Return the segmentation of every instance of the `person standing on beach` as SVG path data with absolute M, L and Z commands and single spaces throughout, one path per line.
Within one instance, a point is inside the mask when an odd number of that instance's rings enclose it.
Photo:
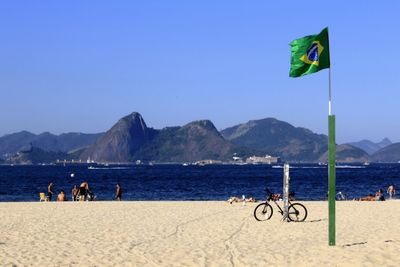
M 122 199 L 122 191 L 121 187 L 119 183 L 117 183 L 116 188 L 115 198 L 117 201 L 121 201 Z
M 394 184 L 392 184 L 388 187 L 387 192 L 389 195 L 389 199 L 393 199 L 392 198 L 395 194 L 396 191 L 395 190 Z
M 52 182 L 50 182 L 50 184 L 48 186 L 48 192 L 47 197 L 49 202 L 50 201 L 52 200 L 52 196 L 54 193 L 54 186 Z
M 79 189 L 80 201 L 86 201 L 88 191 L 89 187 L 87 182 L 82 182 Z
M 79 191 L 76 185 L 74 185 L 74 186 L 71 193 L 72 195 L 72 201 L 76 201 L 77 200 L 77 196 Z

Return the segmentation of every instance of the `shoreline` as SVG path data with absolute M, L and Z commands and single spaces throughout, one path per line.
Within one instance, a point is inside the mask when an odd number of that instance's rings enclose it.
M 69 200 L 65 201 L 43 201 L 41 202 L 37 200 L 27 201 L 0 201 L 0 205 L 5 204 L 22 203 L 20 204 L 27 203 L 73 203 L 77 202 L 82 203 L 124 203 L 147 202 L 153 203 L 158 202 L 163 202 L 167 203 L 170 202 L 174 203 L 183 202 L 207 202 L 226 203 L 232 205 L 242 205 L 244 202 L 234 202 L 231 204 L 226 200 L 204 199 L 195 200 L 189 199 L 175 199 L 177 200 L 172 199 L 160 200 L 145 199 L 141 200 L 140 199 L 136 200 L 123 200 L 119 201 L 113 200 L 106 200 L 84 201 L 73 201 Z M 345 202 L 385 202 L 400 201 L 400 198 L 395 197 L 397 198 L 387 199 L 383 201 L 369 200 L 371 201 L 365 200 L 350 199 L 342 200 L 336 200 L 336 203 Z M 324 203 L 328 203 L 328 200 L 306 200 L 300 199 L 298 200 L 296 199 L 290 202 L 294 203 L 298 202 L 302 203 L 305 202 L 316 203 L 320 202 Z M 246 202 L 246 205 L 255 204 L 260 204 L 265 202 L 265 200 L 258 200 L 254 202 Z M 281 203 L 284 201 L 279 199 L 277 202 Z M 273 205 L 272 203 L 269 204 Z

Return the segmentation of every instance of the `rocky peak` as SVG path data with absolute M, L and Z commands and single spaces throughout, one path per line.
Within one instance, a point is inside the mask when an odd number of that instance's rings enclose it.
M 391 140 L 386 137 L 382 140 L 382 141 L 377 144 L 382 148 L 383 148 L 392 144 Z
M 131 158 L 134 153 L 147 142 L 153 138 L 157 131 L 147 127 L 145 122 L 140 114 L 136 112 L 134 112 L 122 118 L 109 130 L 91 146 L 82 153 L 81 158 L 83 161 L 90 157 L 90 158 L 96 161 L 103 162 L 126 162 L 131 161 Z
M 128 131 L 129 133 L 134 135 L 138 134 L 141 135 L 145 135 L 147 130 L 148 130 L 147 126 L 145 122 L 140 114 L 136 112 L 134 112 L 120 119 L 110 130 L 110 131 L 115 132 L 124 132 Z
M 217 130 L 213 123 L 209 120 L 198 120 L 189 123 L 184 126 L 185 127 L 197 127 L 205 129 L 215 131 L 213 130 L 217 131 Z

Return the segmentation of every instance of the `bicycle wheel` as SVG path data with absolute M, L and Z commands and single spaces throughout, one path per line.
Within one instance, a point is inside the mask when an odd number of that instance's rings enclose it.
M 261 221 L 269 220 L 271 217 L 273 213 L 273 211 L 272 206 L 267 203 L 262 203 L 257 206 L 254 211 L 254 216 L 256 220 Z
M 291 204 L 288 209 L 288 217 L 291 221 L 298 222 L 302 222 L 306 219 L 307 215 L 307 210 L 304 205 L 303 205 L 299 203 L 293 203 L 295 204 Z

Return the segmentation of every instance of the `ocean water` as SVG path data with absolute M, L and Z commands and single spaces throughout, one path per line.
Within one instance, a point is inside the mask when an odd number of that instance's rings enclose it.
M 73 185 L 78 185 L 83 181 L 87 181 L 99 200 L 113 200 L 116 182 L 120 182 L 123 192 L 123 200 L 226 200 L 231 196 L 252 196 L 258 199 L 266 199 L 264 190 L 267 186 L 273 192 L 282 193 L 283 169 L 281 165 L 274 166 L 266 165 L 219 165 L 197 166 L 167 165 L 157 165 L 97 166 L 79 165 L 81 166 L 0 166 L 0 201 L 39 201 L 39 192 L 47 192 L 47 186 L 49 182 L 54 182 L 55 191 L 65 190 L 69 197 Z M 390 184 L 400 185 L 400 164 L 372 164 L 368 166 L 356 165 L 338 166 L 337 171 L 337 190 L 345 193 L 350 198 L 365 196 L 370 193 L 374 193 L 381 188 L 385 191 Z M 290 191 L 294 191 L 298 200 L 322 200 L 326 198 L 328 178 L 327 173 L 327 167 L 312 164 L 302 165 L 290 165 Z

